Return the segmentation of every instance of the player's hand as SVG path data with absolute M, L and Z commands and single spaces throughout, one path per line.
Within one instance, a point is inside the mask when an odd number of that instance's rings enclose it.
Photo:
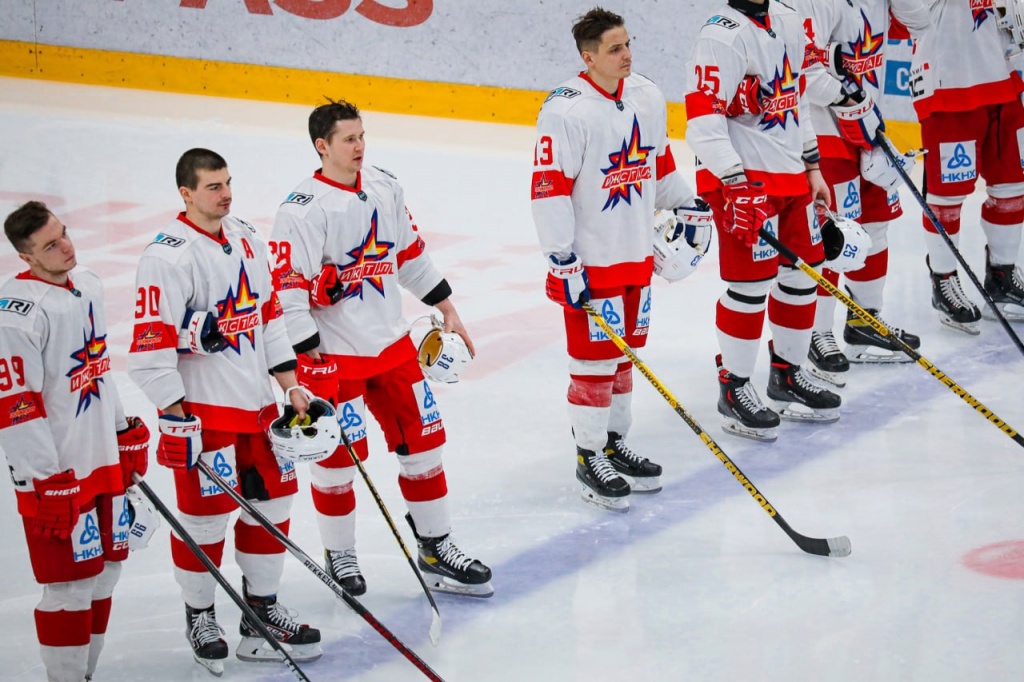
M 157 453 L 157 460 L 159 464 L 171 468 L 186 468 L 190 469 L 196 465 L 202 450 L 202 422 L 197 416 L 187 414 L 183 417 L 164 413 L 159 418 L 159 426 L 160 436 Z
M 338 277 L 338 269 L 336 265 L 329 263 L 323 265 L 320 272 L 310 281 L 310 299 L 313 305 L 321 307 L 327 307 L 335 304 L 340 301 L 343 293 L 343 286 Z
M 41 479 L 32 479 L 37 501 L 37 507 L 32 529 L 35 534 L 47 537 L 53 537 L 66 540 L 72 533 L 80 515 L 78 497 L 81 488 L 73 469 Z
M 134 483 L 132 473 L 138 473 L 140 478 L 144 476 L 148 468 L 148 460 L 150 433 L 144 422 L 139 417 L 128 417 L 128 428 L 117 433 L 117 439 L 120 464 L 125 489 Z
M 736 93 L 726 109 L 726 117 L 733 117 L 745 114 L 762 114 L 763 108 L 760 92 L 761 82 L 758 76 L 748 75 L 739 83 Z
M 305 353 L 297 353 L 297 367 L 296 376 L 299 384 L 316 396 L 320 397 L 335 405 L 339 381 L 341 377 L 336 361 L 327 359 L 322 356 L 314 358 Z
M 550 255 L 549 260 L 549 270 L 546 281 L 546 294 L 549 299 L 565 307 L 579 309 L 590 297 L 587 277 L 583 264 L 575 254 L 571 254 L 566 258 L 560 258 L 556 255 Z
M 863 90 L 859 90 L 847 96 L 844 101 L 831 107 L 835 113 L 841 137 L 852 144 L 867 149 L 877 146 L 879 133 L 885 130 L 884 122 L 878 108 L 870 94 Z
M 747 246 L 752 246 L 760 240 L 759 232 L 767 218 L 767 195 L 763 183 L 758 181 L 754 182 L 743 180 L 722 186 L 726 203 L 723 230 L 735 236 Z

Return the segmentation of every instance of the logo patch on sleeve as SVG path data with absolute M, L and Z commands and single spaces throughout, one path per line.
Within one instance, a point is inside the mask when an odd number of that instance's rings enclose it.
M 310 203 L 314 199 L 313 195 L 311 195 L 295 192 L 289 194 L 284 203 L 293 203 L 304 206 Z
M 181 247 L 185 242 L 185 240 L 180 238 L 165 234 L 166 233 L 159 233 L 154 239 L 153 243 L 166 245 L 172 247 Z
M 566 87 L 559 87 L 550 91 L 544 102 L 546 102 L 556 97 L 563 97 L 569 99 L 579 96 L 581 92 L 575 89 Z
M 716 15 L 711 17 L 707 20 L 706 25 L 718 25 L 730 30 L 738 28 L 739 24 L 731 19 L 721 15 Z
M 32 302 L 14 298 L 0 298 L 0 311 L 12 312 L 23 316 L 27 315 L 34 305 Z

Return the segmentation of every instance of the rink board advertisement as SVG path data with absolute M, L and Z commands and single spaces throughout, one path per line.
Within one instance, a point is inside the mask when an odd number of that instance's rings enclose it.
M 595 3 L 576 0 L 546 0 L 542 2 L 512 2 L 503 0 L 186 0 L 6 0 L 0 4 L 0 40 L 41 46 L 57 46 L 79 50 L 194 59 L 202 61 L 477 87 L 545 92 L 582 67 L 571 34 L 572 22 Z M 694 37 L 719 0 L 604 0 L 601 5 L 624 16 L 633 40 L 634 70 L 656 80 L 670 102 L 682 103 L 686 61 Z M 890 119 L 914 120 L 908 102 L 901 101 L 906 79 L 897 75 L 886 79 L 886 95 L 895 100 L 888 106 Z M 461 99 L 473 90 L 454 89 L 447 96 Z M 509 107 L 508 102 L 495 102 L 491 108 Z

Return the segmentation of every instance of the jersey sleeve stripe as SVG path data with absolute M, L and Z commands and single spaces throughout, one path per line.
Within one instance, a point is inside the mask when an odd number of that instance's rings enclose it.
M 534 171 L 531 186 L 531 200 L 535 200 L 559 196 L 570 196 L 575 182 L 563 173 L 552 170 L 550 171 Z
M 6 428 L 40 418 L 46 418 L 46 412 L 41 393 L 36 392 L 23 392 L 18 394 L 5 396 L 0 399 L 0 428 Z

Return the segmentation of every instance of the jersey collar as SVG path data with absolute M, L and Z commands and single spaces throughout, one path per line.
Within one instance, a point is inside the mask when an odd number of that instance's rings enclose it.
M 16 275 L 15 278 L 20 280 L 33 281 L 37 281 L 52 286 L 65 289 L 73 293 L 78 291 L 74 286 L 69 275 L 66 284 L 57 284 L 41 278 L 35 275 L 31 271 L 27 270 Z
M 355 185 L 354 187 L 337 182 L 329 178 L 322 174 L 322 169 L 319 169 L 314 172 L 314 178 L 324 183 L 341 190 L 357 194 L 361 192 L 361 171 L 357 173 Z
M 186 217 L 185 212 L 180 212 L 177 217 L 177 219 L 200 234 L 214 241 L 223 247 L 228 241 L 224 235 L 223 226 L 216 237 L 213 235 L 196 225 Z
M 623 79 L 619 79 L 616 89 L 614 93 L 609 93 L 602 88 L 592 80 L 586 72 L 580 72 L 578 76 L 587 82 L 601 95 L 608 99 L 616 102 L 620 101 L 623 89 Z

